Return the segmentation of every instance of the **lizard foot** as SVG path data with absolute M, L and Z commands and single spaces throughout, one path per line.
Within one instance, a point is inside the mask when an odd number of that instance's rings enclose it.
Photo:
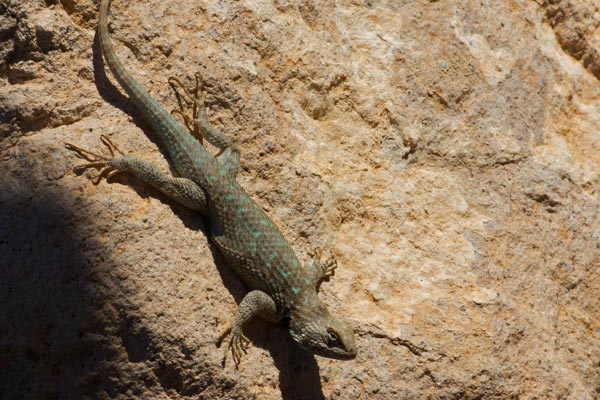
M 337 261 L 334 256 L 330 256 L 324 261 L 326 262 L 321 263 L 321 266 L 323 270 L 323 274 L 320 279 L 321 283 L 323 281 L 329 281 L 331 277 L 335 275 L 335 271 L 337 267 L 338 266 Z
M 176 114 L 182 117 L 187 128 L 193 136 L 197 138 L 202 143 L 203 136 L 200 132 L 200 125 L 197 121 L 201 118 L 201 113 L 205 114 L 204 105 L 206 94 L 201 89 L 201 75 L 198 73 L 195 74 L 195 87 L 191 90 L 176 77 L 169 77 L 168 81 L 175 92 L 178 98 L 180 106 L 179 110 L 175 109 L 171 111 L 171 114 Z M 192 112 L 190 116 L 183 111 L 184 106 L 183 102 L 192 104 Z M 183 94 L 181 96 L 180 89 Z
M 335 276 L 335 271 L 338 265 L 337 261 L 333 255 L 330 255 L 323 263 L 322 258 L 322 250 L 318 248 L 315 252 L 315 256 L 313 260 L 315 266 L 318 270 L 318 275 L 316 285 L 317 292 L 323 282 L 329 282 L 331 277 Z
M 169 83 L 175 92 L 179 102 L 180 110 L 172 110 L 172 114 L 176 114 L 182 117 L 187 128 L 193 136 L 202 144 L 204 139 L 219 149 L 216 157 L 221 156 L 228 148 L 232 148 L 233 152 L 240 153 L 232 140 L 218 129 L 212 126 L 208 118 L 207 111 L 205 104 L 206 96 L 206 92 L 202 90 L 202 79 L 200 73 L 195 73 L 195 86 L 191 89 L 187 87 L 178 79 L 174 77 L 169 77 Z M 236 154 L 235 159 L 229 159 L 233 166 L 230 170 L 237 172 L 237 167 L 238 159 Z M 187 114 L 183 109 L 191 103 L 191 115 Z
M 104 176 L 107 180 L 122 170 L 115 167 L 111 161 L 118 155 L 122 156 L 124 155 L 112 140 L 104 135 L 100 136 L 102 142 L 108 149 L 111 155 L 111 157 L 100 155 L 70 143 L 65 143 L 65 147 L 69 150 L 75 152 L 78 158 L 88 161 L 88 163 L 75 166 L 74 170 L 84 170 L 90 168 L 94 168 L 100 171 L 98 175 L 90 177 L 94 184 L 98 184 Z
M 250 341 L 243 333 L 241 328 L 236 329 L 232 329 L 229 325 L 221 334 L 218 339 L 216 343 L 219 348 L 223 341 L 231 332 L 231 338 L 228 345 L 225 349 L 222 361 L 222 367 L 225 367 L 227 356 L 230 350 L 231 351 L 235 366 L 238 368 L 243 354 L 247 354 L 247 349 Z

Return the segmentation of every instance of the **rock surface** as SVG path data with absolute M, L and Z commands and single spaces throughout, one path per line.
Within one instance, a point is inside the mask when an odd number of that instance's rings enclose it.
M 239 369 L 219 366 L 222 353 L 213 343 L 246 291 L 206 238 L 203 222 L 194 214 L 126 175 L 96 185 L 71 170 L 79 161 L 63 147 L 66 141 L 100 151 L 99 135 L 110 135 L 125 150 L 169 169 L 159 143 L 104 68 L 94 35 L 98 3 L 88 0 L 39 1 L 3 0 L 0 7 L 0 388 L 3 399 L 139 398 L 204 399 L 600 399 L 600 5 L 596 0 L 546 1 L 283 1 L 113 0 L 110 22 L 117 51 L 126 66 L 169 110 L 178 104 L 166 81 L 172 75 L 190 82 L 198 70 L 205 78 L 210 121 L 238 140 L 243 150 L 239 181 L 277 222 L 302 259 L 319 247 L 334 253 L 341 265 L 334 279 L 323 286 L 323 298 L 334 311 L 349 316 L 355 326 L 360 353 L 355 361 L 337 361 L 311 356 L 294 346 L 284 328 L 257 321 L 246 330 L 253 343 Z

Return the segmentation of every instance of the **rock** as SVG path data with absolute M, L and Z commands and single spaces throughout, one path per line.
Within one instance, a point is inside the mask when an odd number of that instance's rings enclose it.
M 113 42 L 124 64 L 167 110 L 178 106 L 167 82 L 172 75 L 192 84 L 195 72 L 202 72 L 211 122 L 235 138 L 243 150 L 239 181 L 278 223 L 303 260 L 318 247 L 333 253 L 340 263 L 335 278 L 322 286 L 322 297 L 334 312 L 345 315 L 354 323 L 360 353 L 355 361 L 338 361 L 313 356 L 294 346 L 284 326 L 257 321 L 245 330 L 253 343 L 239 368 L 220 365 L 223 350 L 213 344 L 247 291 L 207 239 L 202 219 L 126 174 L 96 185 L 71 170 L 79 161 L 63 146 L 66 141 L 101 152 L 100 134 L 109 135 L 122 149 L 169 169 L 156 137 L 104 68 L 94 35 L 97 2 L 70 0 L 55 5 L 7 0 L 0 22 L 0 157 L 3 166 L 0 175 L 0 392 L 3 398 L 124 398 L 349 399 L 545 398 L 590 399 L 600 398 L 600 154 L 599 9 L 596 1 L 461 2 L 283 2 L 113 1 L 110 19 Z

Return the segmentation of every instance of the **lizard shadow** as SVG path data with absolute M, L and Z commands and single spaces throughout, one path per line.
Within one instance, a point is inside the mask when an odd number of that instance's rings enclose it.
M 244 327 L 244 332 L 251 341 L 251 347 L 259 347 L 267 350 L 272 358 L 276 367 L 279 371 L 279 386 L 283 400 L 325 399 L 322 389 L 318 364 L 313 354 L 300 348 L 289 336 L 289 322 L 285 319 L 278 323 L 274 324 L 259 319 Z M 246 361 L 242 358 L 242 364 Z
M 314 355 L 298 347 L 289 336 L 285 321 L 278 324 L 274 330 L 272 325 L 262 321 L 249 324 L 245 331 L 254 346 L 267 349 L 272 357 L 279 372 L 279 384 L 283 399 L 288 400 L 311 399 L 324 399 L 320 378 L 319 369 Z M 140 197 L 145 198 L 151 196 L 170 206 L 173 211 L 186 227 L 193 230 L 201 230 L 208 239 L 210 244 L 209 248 L 217 269 L 225 287 L 234 297 L 238 305 L 248 291 L 232 269 L 227 264 L 211 239 L 204 220 L 198 213 L 176 203 L 167 196 L 149 187 L 138 179 L 132 176 L 123 179 L 118 175 L 111 180 L 132 187 Z M 151 141 L 164 153 L 161 142 L 150 126 L 126 96 L 121 93 L 109 80 L 105 70 L 105 64 L 102 57 L 97 33 L 94 38 L 93 53 L 93 68 L 96 87 L 101 97 L 131 117 L 134 123 L 141 128 Z
M 278 347 L 270 352 L 276 366 L 280 372 L 279 386 L 284 400 L 319 399 L 324 399 L 325 397 L 322 390 L 320 377 L 319 368 L 314 355 L 302 349 L 291 340 L 286 330 L 284 335 L 282 335 L 286 343 L 284 347 Z

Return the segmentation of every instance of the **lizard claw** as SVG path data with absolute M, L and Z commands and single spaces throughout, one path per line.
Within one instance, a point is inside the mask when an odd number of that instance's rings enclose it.
M 220 157 L 228 148 L 232 148 L 232 152 L 239 153 L 239 149 L 236 148 L 233 141 L 219 130 L 213 127 L 208 118 L 208 109 L 205 104 L 207 93 L 202 88 L 203 85 L 200 73 L 195 73 L 195 84 L 191 87 L 185 85 L 182 81 L 175 77 L 170 77 L 169 82 L 178 100 L 179 110 L 172 110 L 170 114 L 176 114 L 181 116 L 190 134 L 198 140 L 202 145 L 205 139 L 220 150 L 215 157 Z M 233 170 L 237 170 L 237 156 L 230 161 L 234 164 Z
M 323 275 L 321 276 L 321 280 L 324 281 L 329 281 L 330 277 L 334 276 L 335 275 L 335 271 L 337 267 L 338 266 L 337 261 L 334 256 L 330 256 L 322 265 L 323 271 Z
M 322 261 L 323 253 L 321 249 L 315 249 L 315 255 L 313 261 L 318 269 L 319 276 L 316 281 L 316 286 L 317 292 L 323 282 L 329 282 L 331 277 L 335 276 L 335 271 L 338 265 L 337 261 L 333 255 L 330 255 L 324 262 Z
M 220 335 L 217 341 L 217 346 L 220 346 L 223 341 L 225 337 L 231 333 L 232 335 L 227 347 L 225 348 L 224 353 L 221 364 L 225 367 L 228 354 L 231 351 L 234 362 L 236 369 L 238 368 L 242 358 L 243 354 L 247 354 L 247 349 L 251 341 L 244 335 L 242 329 L 235 329 L 232 333 L 232 327 L 228 326 Z
M 195 73 L 195 84 L 192 90 L 187 87 L 182 81 L 175 77 L 169 77 L 168 81 L 171 86 L 175 92 L 179 95 L 179 91 L 177 90 L 182 90 L 185 96 L 181 96 L 185 101 L 193 105 L 193 119 L 197 119 L 198 113 L 200 108 L 204 106 L 206 96 L 206 92 L 202 91 L 202 81 L 200 73 Z
M 203 138 L 200 129 L 200 124 L 198 122 L 201 117 L 205 118 L 206 111 L 204 107 L 206 94 L 202 89 L 202 79 L 200 73 L 195 73 L 195 84 L 193 89 L 188 88 L 182 81 L 175 77 L 169 77 L 168 81 L 175 93 L 179 101 L 180 110 L 171 110 L 171 114 L 179 114 L 183 119 L 187 128 L 193 136 L 197 138 L 202 143 Z M 181 101 L 192 105 L 192 109 L 191 116 L 187 115 L 183 110 L 184 106 Z M 183 95 L 179 92 L 183 92 Z
M 199 133 L 197 128 L 190 117 L 186 114 L 180 109 L 174 109 L 172 110 L 171 111 L 171 115 L 179 115 L 183 120 L 186 127 L 191 134 L 199 140 L 202 145 L 203 143 L 203 138 L 201 134 Z
M 105 135 L 101 135 L 100 140 L 108 149 L 112 157 L 107 157 L 93 152 L 70 143 L 65 143 L 65 147 L 69 150 L 75 152 L 78 158 L 88 161 L 87 163 L 81 164 L 74 167 L 75 170 L 84 170 L 90 168 L 94 168 L 100 171 L 96 176 L 92 176 L 91 179 L 94 184 L 98 184 L 104 176 L 107 180 L 120 171 L 110 164 L 112 159 L 119 155 L 124 155 L 121 151 L 111 139 Z
M 242 353 L 247 355 L 247 349 L 250 341 L 240 330 L 237 334 L 233 334 L 232 338 L 231 338 L 226 352 L 231 348 L 232 356 L 237 369 L 242 357 Z M 226 354 L 223 360 L 223 365 L 225 362 Z

